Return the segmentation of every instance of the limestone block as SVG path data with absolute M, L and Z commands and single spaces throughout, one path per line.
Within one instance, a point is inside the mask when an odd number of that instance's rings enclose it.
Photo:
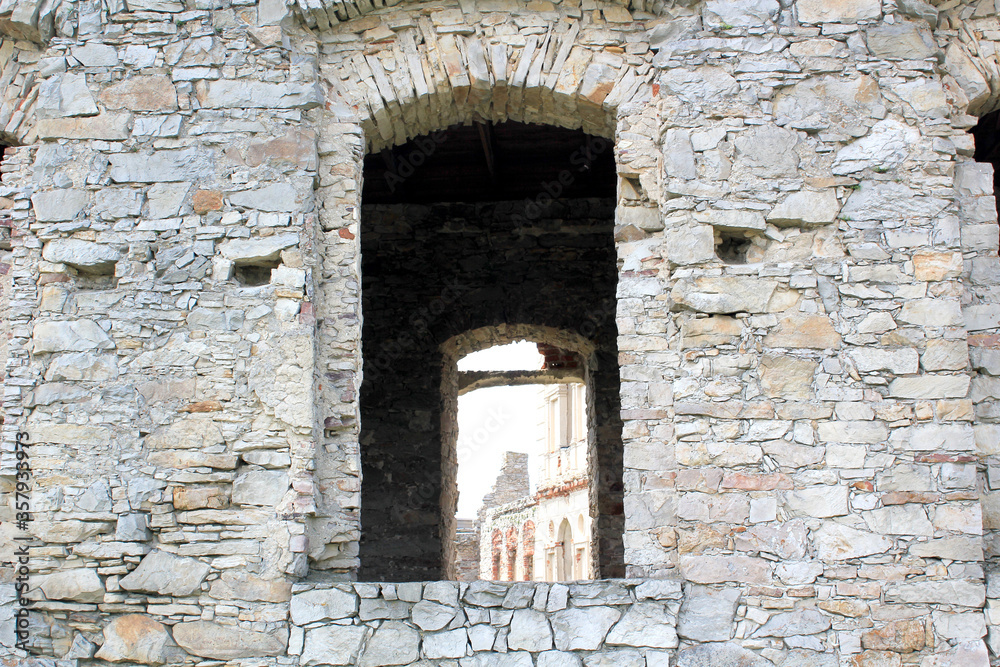
M 283 471 L 251 471 L 241 475 L 234 481 L 232 493 L 232 502 L 236 504 L 249 505 L 274 506 L 279 503 L 287 490 L 289 482 L 287 473 Z
M 229 505 L 229 494 L 226 489 L 216 486 L 189 486 L 187 487 L 175 487 L 172 493 L 173 503 L 175 510 L 212 509 L 226 509 Z
M 925 298 L 906 301 L 897 317 L 898 321 L 915 325 L 936 327 L 961 325 L 963 321 L 963 311 L 957 301 L 942 299 Z
M 391 665 L 402 665 L 409 664 L 417 660 L 419 656 L 420 634 L 414 629 L 399 621 L 387 621 L 378 628 L 368 642 L 360 661 L 360 667 L 381 667 Z
M 184 11 L 184 3 L 177 0 L 128 0 L 129 11 L 138 12 L 144 11 L 153 12 L 176 13 Z
M 674 620 L 662 602 L 636 602 L 629 607 L 619 621 L 608 634 L 606 640 L 607 645 L 646 647 L 655 648 L 675 648 L 678 644 L 678 637 L 674 627 Z
M 919 355 L 916 349 L 910 348 L 888 349 L 866 348 L 854 348 L 847 353 L 854 362 L 858 371 L 865 373 L 877 371 L 887 371 L 896 375 L 917 373 L 919 368 Z
M 924 251 L 913 254 L 914 279 L 928 281 L 939 281 L 959 277 L 963 269 L 963 258 L 961 252 L 940 252 Z
M 427 631 L 435 631 L 440 630 L 447 626 L 456 616 L 458 609 L 459 608 L 423 600 L 414 605 L 411 612 L 413 622 L 422 630 Z
M 189 653 L 197 656 L 222 660 L 232 660 L 249 657 L 279 656 L 285 652 L 287 640 L 287 633 L 274 632 L 270 633 L 252 631 L 207 621 L 182 622 L 173 626 L 173 636 L 176 643 Z M 308 635 L 316 631 L 310 631 L 307 635 L 306 645 L 308 650 Z M 302 665 L 317 664 L 303 661 Z M 351 663 L 330 663 L 339 665 Z
M 763 231 L 766 225 L 764 217 L 760 212 L 745 210 L 727 210 L 707 209 L 706 211 L 694 213 L 694 217 L 697 222 L 709 224 L 720 229 L 735 230 L 752 230 Z
M 665 230 L 662 251 L 665 258 L 672 263 L 680 265 L 696 264 L 715 258 L 714 232 L 712 227 L 705 225 L 686 225 L 682 227 L 669 227 Z
M 780 318 L 776 327 L 767 334 L 764 339 L 764 346 L 778 348 L 803 348 L 822 349 L 839 348 L 841 344 L 841 336 L 834 330 L 832 320 L 826 315 L 810 315 L 799 313 L 793 313 Z
M 536 667 L 582 667 L 581 659 L 575 654 L 567 652 L 555 651 L 546 651 L 538 654 L 537 658 Z
M 696 69 L 672 68 L 663 73 L 661 80 L 664 91 L 673 95 L 688 103 L 699 105 L 709 105 L 732 97 L 738 94 L 740 89 L 739 83 L 724 68 L 709 66 L 704 66 Z
M 775 573 L 782 582 L 789 585 L 800 585 L 809 584 L 815 581 L 817 577 L 823 573 L 823 564 L 812 561 L 785 561 L 776 566 Z
M 360 602 L 359 613 L 359 618 L 364 621 L 379 619 L 398 619 L 407 618 L 409 614 L 410 605 L 402 601 L 396 600 L 373 599 L 369 598 L 362 598 Z
M 38 577 L 37 585 L 48 600 L 70 600 L 88 603 L 100 603 L 104 601 L 105 588 L 103 583 L 95 570 L 87 568 L 73 568 Z
M 830 189 L 817 191 L 811 190 L 800 190 L 791 194 L 773 208 L 766 217 L 767 222 L 780 226 L 801 226 L 824 225 L 835 222 L 841 207 L 834 191 Z
M 978 640 L 985 636 L 987 631 L 985 618 L 983 614 L 977 613 L 968 613 L 934 612 L 932 616 L 935 631 L 940 635 L 949 639 L 963 641 Z
M 875 124 L 867 135 L 853 142 L 838 152 L 831 170 L 836 175 L 846 175 L 869 169 L 885 170 L 894 168 L 903 162 L 908 155 L 910 146 L 917 143 L 920 137 L 919 131 L 893 119 L 885 119 Z
M 854 23 L 879 18 L 881 14 L 881 3 L 877 0 L 799 0 L 796 4 L 799 21 L 806 24 L 827 23 Z
M 32 425 L 31 435 L 34 441 L 40 443 L 47 443 L 70 444 L 82 447 L 104 448 L 110 446 L 111 434 L 108 428 L 70 424 L 53 424 L 47 423 Z
M 826 522 L 818 530 L 814 531 L 813 536 L 817 554 L 821 560 L 826 562 L 846 560 L 879 553 L 885 553 L 892 545 L 892 540 L 884 536 L 860 530 L 838 523 Z
M 85 67 L 115 67 L 119 62 L 117 51 L 114 46 L 93 41 L 89 41 L 82 45 L 71 48 L 71 55 Z
M 862 421 L 830 421 L 818 424 L 818 431 L 819 439 L 824 442 L 854 443 L 861 444 L 876 444 L 885 442 L 888 438 L 889 434 L 887 427 L 880 422 Z
M 107 112 L 87 117 L 45 118 L 39 119 L 35 126 L 35 131 L 41 139 L 73 139 L 82 140 L 87 139 L 111 141 L 121 141 L 128 138 L 132 117 L 130 113 L 114 113 Z
M 870 52 L 877 58 L 913 60 L 920 60 L 934 56 L 939 49 L 926 25 L 921 25 L 914 22 L 903 21 L 892 24 L 878 23 L 866 31 L 867 43 Z
M 50 262 L 67 264 L 82 272 L 88 273 L 109 274 L 113 272 L 115 265 L 121 258 L 122 254 L 120 250 L 114 246 L 75 239 L 54 239 L 45 244 L 42 251 L 42 258 Z
M 848 514 L 848 487 L 840 485 L 835 486 L 821 485 L 789 491 L 783 494 L 785 504 L 798 516 L 826 518 Z
M 423 639 L 423 654 L 425 658 L 432 659 L 461 658 L 466 655 L 468 648 L 468 639 L 466 630 L 462 627 L 454 630 L 424 634 Z
M 907 552 L 918 558 L 936 558 L 954 561 L 973 561 L 978 562 L 983 559 L 983 542 L 981 537 L 945 537 L 947 538 L 932 539 L 925 542 L 913 542 Z M 955 525 L 947 525 L 945 529 L 954 529 Z M 979 524 L 981 529 L 982 523 L 981 518 Z
M 571 608 L 556 612 L 552 615 L 551 619 L 554 635 L 556 648 L 560 650 L 595 650 L 599 648 L 609 630 L 619 619 L 621 615 L 617 610 L 607 607 Z
M 664 134 L 664 167 L 668 177 L 690 180 L 697 178 L 694 152 L 689 131 L 679 128 L 671 128 Z
M 921 506 L 914 504 L 904 504 L 891 506 L 873 510 L 864 513 L 864 518 L 869 528 L 874 532 L 887 535 L 928 536 L 933 535 L 934 529 Z
M 982 583 L 958 579 L 938 581 L 903 582 L 890 584 L 886 589 L 886 601 L 890 603 L 918 603 L 941 604 L 969 607 L 982 607 L 985 601 L 985 587 Z
M 31 200 L 36 220 L 40 222 L 58 222 L 74 220 L 86 207 L 89 202 L 88 191 L 70 188 L 38 192 L 32 195 Z
M 889 384 L 889 395 L 898 398 L 930 399 L 943 398 L 963 398 L 968 395 L 971 378 L 967 375 L 924 374 L 926 375 L 896 378 Z
M 125 589 L 151 592 L 163 595 L 185 596 L 190 595 L 199 590 L 210 569 L 209 565 L 194 558 L 179 556 L 156 549 L 145 556 L 136 569 L 120 580 L 119 585 Z
M 103 533 L 112 531 L 112 525 L 106 522 L 84 521 L 65 519 L 56 522 L 48 521 L 33 521 L 30 527 L 31 534 L 46 543 L 68 544 L 82 542 L 88 538 Z M 36 442 L 46 442 L 44 441 L 36 438 Z
M 104 106 L 109 109 L 124 109 L 134 111 L 173 111 L 178 108 L 176 92 L 174 85 L 170 78 L 164 75 L 155 76 L 135 76 L 104 88 L 99 97 Z
M 104 642 L 95 657 L 99 659 L 114 662 L 137 662 L 143 664 L 158 665 L 183 661 L 188 655 L 176 645 L 165 625 L 144 614 L 128 614 L 114 617 L 103 630 Z
M 707 0 L 702 9 L 702 15 L 706 25 L 714 29 L 724 26 L 760 26 L 763 22 L 772 21 L 776 18 L 780 10 L 780 6 L 778 0 Z
M 832 624 L 830 617 L 815 609 L 800 609 L 794 611 L 774 614 L 753 636 L 766 637 L 787 637 L 797 635 L 811 635 L 829 630 Z
M 147 513 L 135 512 L 137 513 L 121 514 L 118 516 L 115 533 L 115 539 L 124 542 L 145 542 L 151 538 L 151 533 L 149 529 L 149 521 Z
M 270 83 L 246 80 L 218 80 L 209 82 L 197 90 L 197 96 L 202 108 L 238 108 L 291 109 L 309 109 L 321 105 L 323 101 L 323 90 L 317 85 L 298 83 Z
M 775 281 L 752 278 L 718 277 L 703 277 L 692 280 L 688 279 L 678 280 L 670 294 L 674 304 L 674 309 L 685 308 L 701 312 L 724 314 L 740 312 L 761 313 L 766 311 L 768 303 L 777 286 Z
M 159 427 L 146 436 L 144 443 L 146 447 L 157 449 L 177 448 L 194 449 L 206 451 L 217 446 L 226 444 L 220 426 L 211 417 L 200 415 L 192 415 L 179 419 L 168 425 Z
M 176 216 L 181 212 L 181 208 L 191 187 L 191 183 L 156 183 L 148 190 L 148 217 L 155 219 L 162 219 Z
M 905 220 L 915 218 L 931 218 L 937 215 L 947 206 L 948 202 L 942 198 L 921 195 L 916 191 L 903 184 L 890 181 L 881 182 L 861 181 L 859 190 L 853 191 L 841 211 L 841 217 L 854 221 Z
M 290 606 L 290 613 L 292 621 L 297 625 L 304 625 L 321 620 L 334 620 L 348 617 L 356 613 L 358 609 L 358 599 L 356 595 L 342 591 L 336 588 L 305 591 L 293 595 Z
M 767 396 L 775 398 L 780 397 L 790 400 L 807 400 L 813 397 L 812 383 L 818 366 L 817 362 L 804 359 L 798 359 L 785 355 L 764 354 L 757 369 L 761 378 L 761 387 Z
M 975 434 L 971 425 L 965 424 L 925 424 L 895 429 L 889 440 L 893 448 L 914 451 L 975 451 Z
M 45 80 L 39 87 L 39 91 L 36 112 L 40 118 L 54 118 L 97 115 L 99 111 L 87 84 L 85 74 L 65 73 Z
M 963 340 L 932 339 L 927 341 L 925 350 L 921 356 L 921 365 L 926 371 L 957 370 L 965 369 L 969 363 L 969 348 L 967 343 Z
M 789 177 L 796 175 L 799 164 L 799 155 L 794 151 L 799 139 L 797 133 L 774 125 L 763 125 L 754 127 L 739 134 L 735 141 L 736 153 L 736 165 L 742 165 L 748 168 L 754 175 L 762 178 Z
M 288 601 L 291 596 L 291 583 L 283 579 L 265 579 L 243 572 L 226 571 L 211 584 L 209 595 L 214 598 L 225 600 L 239 600 L 281 603 Z
M 273 212 L 294 212 L 302 209 L 304 199 L 296 190 L 294 186 L 288 183 L 276 183 L 257 190 L 238 192 L 229 195 L 229 201 L 234 206 Z
M 676 655 L 676 667 L 721 667 L 725 666 L 754 667 L 774 667 L 774 663 L 735 643 L 727 642 L 723 643 L 706 643 L 684 648 L 678 651 Z
M 984 304 L 980 305 L 975 305 L 962 308 L 960 318 L 964 318 L 966 327 L 970 332 L 996 328 L 1000 327 L 1000 304 Z
M 683 638 L 699 642 L 727 641 L 732 638 L 734 627 L 734 619 L 741 595 L 739 590 L 731 589 L 717 590 L 704 586 L 690 585 L 685 594 L 678 619 L 677 632 Z
M 943 117 L 947 115 L 950 109 L 949 102 L 944 89 L 940 82 L 936 80 L 922 78 L 902 83 L 894 88 L 894 92 L 911 106 L 918 114 L 926 116 Z
M 221 244 L 219 251 L 223 257 L 232 261 L 237 264 L 243 265 L 277 260 L 281 251 L 298 245 L 298 235 L 293 233 L 284 233 L 256 239 L 230 239 Z
M 231 470 L 236 467 L 238 457 L 233 454 L 213 454 L 190 450 L 160 450 L 149 453 L 145 459 L 148 464 L 166 468 L 182 469 L 194 467 L 208 467 L 226 470 Z
M 959 41 L 956 39 L 951 42 L 945 51 L 945 69 L 957 82 L 969 100 L 967 113 L 975 114 L 990 97 L 991 89 L 986 79 Z
M 113 154 L 108 157 L 112 167 L 109 172 L 112 181 L 118 183 L 147 183 L 178 182 L 209 177 L 215 170 L 215 154 L 203 148 L 189 148 L 178 150 L 159 150 L 152 154 L 126 153 Z
M 697 583 L 704 584 L 730 582 L 739 582 L 753 584 L 766 584 L 772 581 L 772 567 L 765 559 L 737 555 L 729 556 L 724 555 L 716 556 L 699 555 L 681 557 L 680 567 L 685 579 Z

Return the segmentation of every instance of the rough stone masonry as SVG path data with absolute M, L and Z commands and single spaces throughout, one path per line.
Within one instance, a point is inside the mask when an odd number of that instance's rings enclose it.
M 10 229 L 10 248 L 1 255 L 4 366 L 0 562 L 11 562 L 15 541 L 16 433 L 31 435 L 31 655 L 14 647 L 14 570 L 0 568 L 0 665 L 90 666 L 109 664 L 267 666 L 318 665 L 565 666 L 974 666 L 1000 663 L 1000 271 L 992 166 L 975 162 L 971 126 L 1000 105 L 1000 18 L 995 0 L 628 0 L 374 0 L 0 0 L 0 139 L 4 141 L 0 226 Z M 573 584 L 426 581 L 356 582 L 362 563 L 361 312 L 362 163 L 365 155 L 460 123 L 511 121 L 557 125 L 614 141 L 618 179 L 614 226 L 622 477 L 621 578 Z M 533 321 L 471 333 L 464 350 L 525 336 Z M 582 331 L 556 331 L 545 344 L 580 341 Z

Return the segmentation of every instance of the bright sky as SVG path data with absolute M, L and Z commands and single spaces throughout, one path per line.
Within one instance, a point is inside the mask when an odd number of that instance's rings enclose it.
M 532 488 L 536 477 L 538 440 L 538 384 L 513 387 L 499 387 L 475 390 L 459 397 L 459 413 L 458 482 L 459 496 L 457 517 L 474 519 L 485 494 L 491 490 L 501 466 L 503 453 L 507 451 L 525 452 L 529 454 L 529 466 Z M 487 349 L 467 356 L 459 361 L 458 370 L 533 370 L 541 368 L 542 360 L 534 343 L 521 342 Z

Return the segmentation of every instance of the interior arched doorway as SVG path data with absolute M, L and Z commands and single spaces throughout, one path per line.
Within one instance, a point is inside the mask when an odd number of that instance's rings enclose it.
M 557 579 L 565 581 L 574 579 L 574 554 L 575 550 L 573 533 L 569 520 L 564 518 L 560 524 L 556 546 L 556 555 L 558 566 L 558 570 Z

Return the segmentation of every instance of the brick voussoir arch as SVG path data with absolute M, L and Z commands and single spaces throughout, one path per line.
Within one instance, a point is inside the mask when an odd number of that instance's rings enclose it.
M 615 137 L 618 108 L 652 100 L 653 67 L 646 61 L 636 66 L 633 59 L 581 41 L 579 22 L 554 21 L 545 33 L 527 36 L 439 34 L 400 31 L 375 54 L 356 53 L 327 61 L 322 71 L 328 88 L 327 108 L 339 116 L 352 116 L 363 124 L 370 153 L 455 125 L 473 122 L 502 122 L 508 120 L 556 125 L 608 138 Z M 349 30 L 349 24 L 337 30 Z

